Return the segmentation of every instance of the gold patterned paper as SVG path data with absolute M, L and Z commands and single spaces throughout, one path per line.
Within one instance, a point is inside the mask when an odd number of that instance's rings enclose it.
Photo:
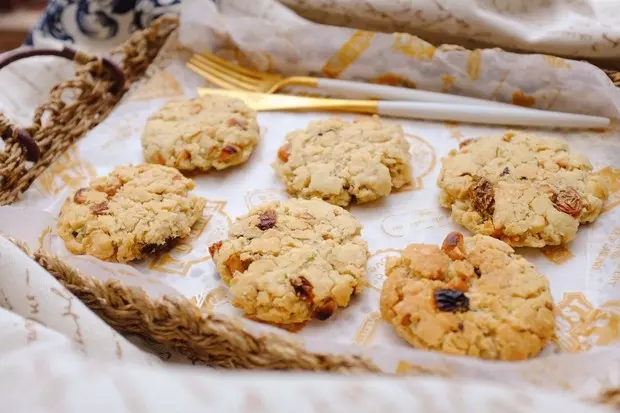
M 282 334 L 318 353 L 355 353 L 373 360 L 384 372 L 418 375 L 482 378 L 500 383 L 545 385 L 549 389 L 581 391 L 590 383 L 612 383 L 609 359 L 618 360 L 620 299 L 620 174 L 616 160 L 620 147 L 620 130 L 616 121 L 609 129 L 576 131 L 521 128 L 529 132 L 566 138 L 574 147 L 588 156 L 600 177 L 609 181 L 609 198 L 598 221 L 581 227 L 573 244 L 536 249 L 518 249 L 550 280 L 557 313 L 556 345 L 550 344 L 540 356 L 527 363 L 499 364 L 414 350 L 381 320 L 378 304 L 387 260 L 412 243 L 439 243 L 451 231 L 468 232 L 451 221 L 449 210 L 439 207 L 436 181 L 441 169 L 441 158 L 465 139 L 504 132 L 507 128 L 451 122 L 437 122 L 386 118 L 386 122 L 401 123 L 409 143 L 414 177 L 412 185 L 379 201 L 349 209 L 360 221 L 370 252 L 366 276 L 369 286 L 329 320 L 293 326 L 287 331 L 248 320 L 242 320 L 254 334 Z M 438 48 L 418 37 L 331 26 L 318 26 L 292 18 L 279 4 L 269 0 L 257 0 L 255 9 L 245 11 L 241 0 L 224 0 L 238 15 L 203 13 L 204 3 L 200 0 L 186 7 L 199 7 L 194 13 L 185 13 L 183 45 L 244 61 L 259 69 L 351 79 L 490 98 L 535 107 L 613 115 L 615 110 L 609 91 L 614 90 L 606 76 L 584 62 L 539 55 L 514 56 L 501 51 L 444 47 Z M 290 198 L 271 166 L 286 133 L 332 115 L 325 113 L 260 113 L 262 140 L 247 163 L 229 169 L 190 176 L 197 183 L 194 192 L 207 200 L 207 208 L 189 236 L 169 251 L 129 265 L 102 263 L 91 257 L 71 257 L 55 232 L 55 217 L 67 191 L 75 190 L 94 177 L 105 174 L 118 163 L 143 163 L 139 138 L 145 119 L 168 99 L 179 99 L 205 82 L 185 69 L 182 55 L 172 53 L 148 82 L 129 94 L 113 112 L 35 182 L 16 206 L 33 207 L 22 216 L 32 233 L 32 251 L 40 247 L 54 253 L 100 281 L 113 279 L 142 288 L 154 298 L 177 294 L 192 300 L 199 312 L 240 316 L 240 311 L 232 307 L 228 287 L 220 280 L 208 250 L 210 245 L 226 237 L 235 218 L 264 203 Z M 91 332 L 83 326 L 79 303 L 59 287 L 56 294 L 49 289 L 65 335 L 73 342 L 88 345 Z M 0 303 L 7 308 L 22 308 L 33 318 L 43 317 L 45 300 L 35 291 L 35 270 L 31 267 L 27 284 L 14 291 L 0 284 Z M 473 23 L 452 12 L 447 1 L 445 9 L 414 16 L 428 31 L 444 26 L 467 32 Z M 105 343 L 110 357 L 129 357 L 130 351 L 121 340 L 110 340 Z M 23 327 L 25 342 L 37 342 L 42 334 L 33 323 Z M 497 6 L 516 14 L 523 9 L 500 1 Z M 8 220 L 0 210 L 0 232 Z M 162 357 L 173 360 L 174 356 L 161 351 Z M 240 14 L 244 19 L 243 28 L 237 24 Z M 123 135 L 110 132 L 123 128 Z M 338 114 L 350 120 L 355 116 Z

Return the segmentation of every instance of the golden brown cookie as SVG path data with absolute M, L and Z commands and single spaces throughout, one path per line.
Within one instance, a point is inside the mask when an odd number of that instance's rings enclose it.
M 585 156 L 571 152 L 566 141 L 550 137 L 540 137 L 526 133 L 509 132 L 502 136 L 463 141 L 458 151 L 453 151 L 442 160 L 443 165 L 438 181 L 441 190 L 440 201 L 441 205 L 452 210 L 452 219 L 473 232 L 498 238 L 513 246 L 539 247 L 567 243 L 575 237 L 579 224 L 594 221 L 600 213 L 607 194 L 605 185 L 591 173 L 591 164 Z
M 256 113 L 248 107 L 240 100 L 223 96 L 205 96 L 198 98 L 169 102 L 156 113 L 150 117 L 146 124 L 142 137 L 143 150 L 147 162 L 170 166 L 183 171 L 201 170 L 207 171 L 213 168 L 219 170 L 245 162 L 249 157 L 259 140 L 259 129 L 256 119 Z
M 387 277 L 381 292 L 380 305 L 382 317 L 394 326 L 399 335 L 416 348 L 440 351 L 450 354 L 464 355 L 496 360 L 522 360 L 536 356 L 554 335 L 555 323 L 552 300 L 547 279 L 538 273 L 533 265 L 520 256 L 507 244 L 494 238 L 481 235 L 466 237 L 456 231 L 446 237 L 441 248 L 435 245 L 411 244 L 402 253 L 401 257 L 390 257 L 386 264 Z
M 211 245 L 209 249 L 222 280 L 230 286 L 233 305 L 244 310 L 248 316 L 263 321 L 282 324 L 301 323 L 314 318 L 322 320 L 329 318 L 338 307 L 346 307 L 353 295 L 359 293 L 366 285 L 365 275 L 368 256 L 367 244 L 360 236 L 361 226 L 353 215 L 341 208 L 317 199 L 311 200 L 292 199 L 284 202 L 268 203 L 253 209 L 246 215 L 237 219 L 230 229 L 228 239 Z
M 335 205 L 346 206 L 351 202 L 364 203 L 389 195 L 392 190 L 400 188 L 412 181 L 411 158 L 409 152 L 409 145 L 400 126 L 385 123 L 376 117 L 347 122 L 337 118 L 311 122 L 307 128 L 289 133 L 285 138 L 286 142 L 278 151 L 278 158 L 274 167 L 285 183 L 288 191 L 292 194 L 302 198 L 320 198 Z
M 57 225 L 58 234 L 63 239 L 68 250 L 75 254 L 88 254 L 103 260 L 123 262 L 139 259 L 149 254 L 168 247 L 177 239 L 188 235 L 192 226 L 202 215 L 206 200 L 188 193 L 195 186 L 192 180 L 185 177 L 176 169 L 158 165 L 145 165 L 117 167 L 108 176 L 97 178 L 86 188 L 81 188 L 66 200 L 61 210 Z

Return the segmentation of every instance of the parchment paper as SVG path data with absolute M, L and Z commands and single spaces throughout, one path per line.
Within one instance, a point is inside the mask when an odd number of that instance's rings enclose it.
M 402 341 L 378 315 L 379 290 L 383 281 L 385 259 L 410 243 L 439 243 L 450 230 L 467 231 L 451 223 L 448 211 L 439 208 L 436 182 L 441 159 L 463 139 L 506 131 L 504 127 L 480 127 L 462 124 L 385 119 L 402 125 L 411 145 L 415 183 L 408 191 L 394 194 L 381 201 L 350 209 L 360 221 L 372 255 L 367 267 L 371 286 L 348 308 L 338 312 L 326 322 L 311 322 L 295 334 L 246 320 L 247 327 L 257 332 L 269 330 L 293 336 L 311 350 L 337 353 L 348 352 L 361 353 L 373 359 L 385 372 L 424 373 L 454 377 L 472 377 L 565 390 L 581 395 L 593 395 L 602 387 L 618 384 L 620 377 L 620 322 L 620 207 L 619 131 L 617 123 L 605 131 L 527 130 L 568 139 L 573 149 L 588 155 L 596 171 L 611 178 L 611 196 L 601 217 L 594 224 L 581 227 L 577 239 L 568 246 L 540 250 L 518 249 L 548 277 L 557 307 L 557 345 L 550 344 L 541 356 L 528 362 L 510 363 L 490 362 L 415 350 Z M 124 99 L 111 115 L 50 167 L 14 206 L 0 208 L 0 231 L 26 241 L 34 249 L 39 248 L 56 253 L 83 272 L 102 279 L 115 277 L 130 285 L 139 285 L 155 297 L 164 294 L 181 294 L 192 299 L 202 310 L 241 316 L 230 304 L 228 292 L 216 273 L 207 246 L 225 236 L 231 221 L 257 204 L 288 197 L 270 166 L 285 134 L 327 114 L 259 113 L 262 140 L 246 165 L 220 172 L 196 175 L 196 193 L 208 199 L 206 213 L 188 239 L 172 251 L 129 266 L 102 262 L 91 257 L 70 255 L 55 232 L 55 220 L 64 199 L 93 178 L 107 173 L 117 165 L 144 162 L 139 139 L 147 117 L 169 100 L 194 95 L 204 81 L 183 67 L 187 53 L 170 51 L 169 61 L 139 88 Z M 192 21 L 183 20 L 196 36 L 182 38 L 189 46 L 200 37 L 218 47 L 228 45 L 221 53 L 239 54 L 232 41 L 248 46 L 263 46 L 271 51 L 271 61 L 286 62 L 286 44 L 296 44 L 292 39 L 314 38 L 307 46 L 340 47 L 320 41 L 326 29 L 305 22 L 266 0 L 255 3 L 269 6 L 269 21 L 254 17 L 238 18 L 235 26 L 220 14 L 194 15 Z M 552 68 L 538 57 L 537 74 L 575 71 L 581 63 L 563 60 L 570 68 Z M 298 55 L 297 67 L 319 67 L 319 60 L 310 52 Z M 391 42 L 374 44 L 371 49 L 389 59 L 397 55 Z M 215 16 L 219 33 L 198 25 L 198 19 L 210 25 L 208 16 Z M 369 73 L 375 70 L 368 63 L 377 60 L 367 57 L 358 69 Z M 348 29 L 339 29 L 330 37 L 346 41 Z M 585 111 L 578 101 L 567 99 L 565 104 L 579 111 Z M 278 28 L 277 37 L 264 36 L 267 27 Z M 588 66 L 582 76 L 591 75 L 596 79 L 597 73 Z M 190 13 L 200 0 L 192 0 L 187 6 Z M 480 85 L 486 75 L 484 64 L 479 73 Z M 603 90 L 613 90 L 599 75 Z M 407 68 L 417 68 L 417 60 L 408 62 Z M 467 60 L 453 62 L 455 70 Z M 575 83 L 564 86 L 571 91 Z

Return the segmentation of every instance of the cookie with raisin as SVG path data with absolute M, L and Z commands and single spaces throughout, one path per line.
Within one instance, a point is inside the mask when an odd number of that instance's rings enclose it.
M 412 182 L 411 157 L 409 151 L 410 147 L 401 126 L 383 122 L 377 116 L 370 118 L 364 118 L 349 122 L 336 118 L 310 122 L 307 128 L 291 132 L 285 138 L 285 144 L 279 149 L 274 167 L 284 182 L 289 193 L 304 199 L 317 197 L 336 205 L 347 206 L 352 202 L 367 203 L 388 195 L 393 191 L 403 187 Z
M 146 162 L 170 166 L 182 171 L 208 171 L 214 169 L 219 170 L 243 163 L 248 159 L 259 141 L 260 134 L 255 112 L 239 99 L 222 96 L 206 96 L 202 97 L 169 102 L 149 118 L 142 135 L 142 146 Z
M 380 307 L 383 319 L 394 326 L 398 335 L 417 348 L 493 360 L 517 361 L 537 356 L 554 335 L 555 323 L 552 298 L 547 279 L 536 271 L 535 267 L 521 256 L 517 255 L 509 245 L 492 237 L 480 235 L 465 238 L 461 233 L 453 232 L 446 237 L 442 246 L 419 244 L 411 244 L 397 257 L 390 257 L 386 264 L 386 280 L 381 290 Z
M 264 204 L 253 209 L 246 215 L 239 217 L 229 230 L 228 239 L 212 244 L 209 249 L 221 278 L 230 288 L 233 305 L 243 310 L 249 317 L 270 323 L 285 324 L 303 323 L 311 319 L 325 320 L 331 316 L 337 308 L 348 306 L 353 295 L 360 293 L 366 285 L 366 265 L 369 255 L 367 244 L 361 237 L 361 226 L 352 214 L 341 208 L 317 199 L 310 200 L 292 199 L 287 201 Z
M 601 212 L 604 201 L 607 197 L 606 183 L 592 173 L 592 167 L 588 159 L 583 155 L 570 151 L 567 143 L 561 139 L 516 132 L 508 132 L 502 136 L 480 138 L 461 142 L 459 150 L 455 150 L 442 160 L 442 167 L 438 181 L 441 205 L 451 209 L 453 220 L 475 233 L 496 237 L 513 246 L 541 247 L 568 243 L 575 237 L 580 224 L 593 222 Z
M 88 187 L 82 188 L 67 198 L 61 209 L 57 225 L 58 234 L 63 239 L 68 250 L 75 254 L 87 254 L 103 260 L 122 263 L 142 258 L 149 254 L 168 248 L 178 239 L 189 235 L 191 228 L 202 215 L 206 203 L 204 199 L 189 193 L 194 186 L 194 181 L 183 176 L 177 169 L 158 165 L 145 164 L 136 166 L 124 166 L 116 168 L 107 176 L 94 179 Z

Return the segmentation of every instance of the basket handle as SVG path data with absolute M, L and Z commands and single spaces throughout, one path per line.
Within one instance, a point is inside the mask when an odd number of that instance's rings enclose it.
M 86 61 L 91 57 L 83 53 L 66 46 L 61 49 L 43 48 L 21 48 L 0 55 L 0 69 L 18 60 L 34 56 L 56 56 L 79 62 Z M 26 151 L 28 161 L 37 162 L 40 157 L 40 149 L 35 141 L 26 130 L 9 125 L 2 138 L 6 139 L 8 135 L 16 134 L 18 141 Z M 103 66 L 111 75 L 114 83 L 111 89 L 111 93 L 117 93 L 122 91 L 126 85 L 126 81 L 125 76 L 121 68 L 114 62 L 108 58 L 103 57 L 101 60 Z

